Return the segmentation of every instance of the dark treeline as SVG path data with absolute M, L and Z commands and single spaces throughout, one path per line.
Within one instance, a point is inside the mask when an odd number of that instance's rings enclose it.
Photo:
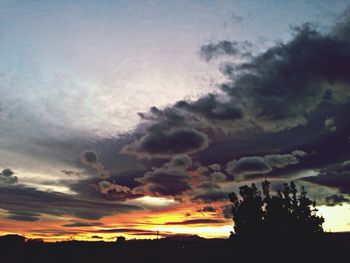
M 307 197 L 307 193 L 304 187 L 301 187 L 299 192 L 293 181 L 289 184 L 285 183 L 282 190 L 278 190 L 272 194 L 270 190 L 270 182 L 264 180 L 260 191 L 253 182 L 252 186 L 244 185 L 239 188 L 239 198 L 235 193 L 231 193 L 229 197 L 232 204 L 232 210 L 234 225 L 234 229 L 237 237 L 243 239 L 249 239 L 252 243 L 258 237 L 265 238 L 266 236 L 280 238 L 286 240 L 303 237 L 303 239 L 314 238 L 318 239 L 322 237 L 324 218 L 317 215 L 316 202 L 311 200 Z

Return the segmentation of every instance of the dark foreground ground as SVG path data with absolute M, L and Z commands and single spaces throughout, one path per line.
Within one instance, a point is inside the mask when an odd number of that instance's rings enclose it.
M 71 241 L 52 243 L 48 243 L 0 238 L 0 262 L 44 262 L 53 263 L 58 262 L 62 263 L 79 262 L 198 262 L 288 262 L 292 260 L 296 262 L 335 262 L 340 259 L 344 262 L 349 262 L 350 254 L 350 232 L 340 234 L 326 234 L 319 240 L 306 240 L 301 236 L 295 240 L 267 237 L 263 237 L 259 239 L 239 240 L 188 238 L 170 238 L 155 240 L 132 240 L 118 243 L 108 242 L 87 242 Z

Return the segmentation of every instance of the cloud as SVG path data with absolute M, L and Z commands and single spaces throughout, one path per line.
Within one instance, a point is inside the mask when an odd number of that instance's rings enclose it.
M 112 182 L 104 181 L 100 181 L 98 184 L 97 189 L 98 187 L 99 192 L 103 194 L 108 195 L 109 192 L 112 191 L 125 193 L 130 192 L 130 188 L 116 184 Z
M 192 102 L 184 101 L 180 101 L 175 104 L 175 107 L 186 111 L 192 113 L 197 114 L 211 120 L 233 120 L 242 118 L 242 113 L 241 109 L 236 106 L 232 101 L 225 101 L 218 96 L 219 95 L 210 94 L 197 100 Z
M 324 125 L 326 129 L 332 132 L 336 131 L 337 127 L 336 128 L 335 120 L 332 118 L 328 118 L 324 121 Z
M 267 174 L 271 172 L 276 168 L 281 168 L 285 167 L 299 163 L 300 158 L 306 155 L 306 153 L 297 149 L 290 154 L 274 154 L 266 155 L 262 157 L 259 156 L 243 157 L 238 160 L 234 160 L 229 162 L 226 169 L 228 173 L 235 176 L 235 180 L 238 181 L 244 180 L 246 178 L 251 175 L 260 175 Z
M 349 203 L 350 201 L 350 199 L 342 195 L 338 195 L 334 194 L 334 195 L 327 196 L 325 199 L 325 202 L 327 206 L 331 206 L 342 205 L 344 203 Z
M 77 221 L 77 222 L 61 225 L 64 227 L 86 227 L 95 226 L 99 226 L 103 225 L 102 223 L 98 222 L 91 222 L 93 223 L 83 222 Z
M 187 170 L 192 164 L 191 158 L 187 155 L 178 155 L 173 157 L 171 161 L 166 163 L 159 168 L 154 168 L 150 171 L 144 174 L 144 176 L 134 179 L 138 182 L 143 185 L 133 189 L 133 193 L 140 193 L 153 196 L 178 196 L 191 189 L 190 181 L 190 177 Z
M 219 185 L 214 182 L 206 181 L 199 183 L 197 187 L 197 188 L 202 189 L 208 191 L 212 191 L 219 190 L 222 188 Z
M 291 165 L 299 163 L 300 159 L 301 158 L 307 155 L 304 151 L 299 150 L 295 150 L 290 154 L 273 154 L 267 155 L 264 157 L 266 161 L 271 167 L 276 168 L 282 168 Z
M 31 212 L 16 211 L 7 216 L 8 219 L 10 219 L 18 221 L 23 221 L 32 222 L 39 221 L 40 219 L 40 214 Z
M 334 30 L 327 33 L 318 32 L 310 23 L 294 28 L 293 34 L 289 41 L 276 44 L 256 55 L 249 57 L 244 61 L 234 61 L 225 63 L 223 72 L 227 80 L 223 83 L 219 84 L 220 90 L 200 97 L 194 100 L 182 100 L 162 109 L 152 107 L 149 112 L 140 114 L 142 121 L 135 131 L 139 137 L 132 143 L 124 147 L 121 152 L 147 158 L 168 158 L 180 153 L 195 154 L 208 150 L 209 143 L 214 144 L 225 140 L 222 136 L 229 138 L 242 131 L 248 134 L 261 133 L 276 133 L 286 131 L 300 127 L 317 128 L 309 126 L 321 116 L 330 116 L 335 107 L 340 107 L 344 110 L 350 108 L 350 78 L 348 72 L 350 65 L 349 30 L 338 30 L 336 36 Z M 206 58 L 210 59 L 218 55 L 228 55 L 245 54 L 248 46 L 234 41 L 222 40 L 215 44 L 204 45 L 201 50 Z M 261 166 L 265 174 L 270 168 Z M 342 27 L 348 27 L 348 21 Z M 325 125 L 329 128 L 329 120 Z M 320 133 L 319 129 L 313 132 Z M 342 114 L 339 109 L 338 114 Z
M 3 170 L 1 174 L 2 175 L 6 177 L 9 177 L 13 175 L 14 173 L 11 169 L 7 168 L 3 169 Z
M 249 56 L 250 54 L 249 49 L 252 45 L 248 42 L 242 42 L 234 41 L 222 40 L 217 43 L 213 43 L 201 46 L 200 52 L 201 56 L 207 61 L 209 61 L 219 56 L 233 56 L 240 57 Z M 234 19 L 237 16 L 233 16 Z
M 110 215 L 117 213 L 125 213 L 142 209 L 136 206 L 119 203 L 83 198 L 77 196 L 54 192 L 49 192 L 38 190 L 34 188 L 24 186 L 19 184 L 17 185 L 9 185 L 1 186 L 0 191 L 0 200 L 6 200 L 6 202 L 0 202 L 0 208 L 8 211 L 10 218 L 17 220 L 22 220 L 26 218 L 32 221 L 39 219 L 41 214 L 60 216 L 68 215 L 83 219 L 95 220 Z M 23 213 L 23 206 L 31 213 Z
M 243 177 L 243 178 L 247 175 L 260 174 L 264 174 L 268 173 L 272 171 L 272 167 L 267 163 L 266 163 L 264 157 L 253 156 L 251 157 L 243 157 L 238 160 L 234 160 L 228 163 L 227 166 L 227 170 L 229 174 L 235 175 L 235 179 L 238 180 Z
M 118 184 L 114 181 L 108 182 L 110 181 L 103 180 L 93 185 L 98 192 L 104 197 L 109 200 L 124 201 L 129 199 L 133 199 L 142 196 L 142 194 L 134 194 L 129 187 Z
M 109 171 L 107 171 L 102 163 L 101 163 L 97 154 L 94 150 L 89 150 L 82 153 L 81 154 L 81 161 L 85 164 L 90 166 L 96 170 L 99 174 L 101 178 L 102 179 L 106 179 L 110 177 L 110 175 Z
M 322 170 L 317 176 L 305 178 L 315 185 L 314 192 L 322 186 L 328 190 L 321 196 L 323 201 L 331 205 L 347 198 L 349 192 L 348 171 L 345 164 L 327 167 L 330 163 L 339 162 L 349 155 L 348 145 L 342 138 L 348 138 L 350 131 L 346 113 L 350 108 L 349 70 L 350 66 L 349 32 L 348 21 L 328 33 L 321 33 L 308 24 L 294 30 L 294 35 L 287 42 L 274 45 L 257 55 L 251 56 L 248 43 L 223 40 L 203 46 L 201 51 L 206 61 L 222 56 L 230 60 L 221 69 L 226 81 L 217 86 L 221 89 L 192 100 L 181 100 L 162 109 L 152 107 L 148 112 L 139 114 L 142 120 L 135 130 L 125 134 L 93 143 L 76 143 L 73 137 L 66 141 L 47 141 L 44 149 L 59 148 L 54 146 L 58 145 L 66 151 L 57 151 L 55 158 L 72 159 L 81 152 L 81 162 L 102 176 L 67 184 L 77 195 L 71 196 L 15 185 L 17 178 L 11 174 L 0 176 L 0 200 L 11 200 L 0 205 L 10 213 L 9 218 L 30 221 L 39 220 L 41 214 L 74 216 L 85 219 L 96 219 L 118 212 L 122 213 L 141 209 L 134 206 L 126 206 L 117 202 L 145 195 L 173 197 L 180 199 L 185 196 L 196 203 L 206 203 L 228 200 L 223 185 L 235 177 L 235 181 L 254 180 L 260 176 L 273 176 L 290 173 L 294 175 L 304 170 Z M 74 168 L 61 171 L 67 175 L 76 175 Z M 21 213 L 25 205 L 34 213 Z M 333 188 L 339 189 L 340 193 L 329 191 Z M 81 151 L 90 147 L 95 150 Z M 315 155 L 306 154 L 315 151 Z M 43 150 L 42 154 L 51 152 Z M 127 175 L 119 177 L 123 172 Z
M 78 171 L 75 171 L 63 169 L 64 170 L 61 170 L 62 173 L 68 176 L 70 176 L 81 177 L 82 175 L 82 173 Z
M 217 163 L 213 163 L 215 164 L 211 164 L 207 166 L 207 167 L 213 171 L 214 172 L 220 172 L 221 170 L 221 165 Z
M 342 96 L 345 101 L 349 99 L 348 92 L 333 83 L 342 83 L 348 85 L 350 80 L 346 73 L 349 62 L 350 53 L 347 42 L 327 35 L 323 35 L 315 30 L 308 23 L 300 27 L 295 29 L 295 34 L 293 39 L 287 43 L 279 44 L 256 56 L 249 62 L 236 66 L 231 76 L 233 82 L 223 84 L 222 87 L 225 93 L 232 97 L 239 97 L 245 106 L 242 110 L 244 115 L 249 115 L 255 123 L 268 130 L 275 130 L 286 129 L 307 123 L 311 113 L 317 110 L 323 101 L 327 92 L 331 92 L 334 98 Z
M 166 222 L 165 225 L 189 225 L 204 224 L 208 225 L 209 224 L 221 224 L 225 222 L 224 220 L 214 219 L 192 219 L 190 220 L 186 220 L 178 222 Z
M 87 150 L 89 151 L 86 151 L 81 154 L 81 158 L 82 162 L 88 165 L 97 165 L 95 164 L 99 163 L 99 159 L 96 152 L 92 150 Z
M 350 161 L 344 161 L 344 162 L 336 164 L 331 165 L 328 167 L 320 171 L 318 175 L 306 178 L 304 178 L 304 180 L 321 185 L 325 186 L 332 187 L 339 189 L 340 192 L 344 194 L 350 194 Z
M 175 197 L 179 199 L 186 196 L 189 200 L 207 203 L 227 200 L 227 195 L 221 186 L 234 177 L 236 181 L 255 180 L 262 175 L 276 177 L 283 175 L 299 176 L 300 171 L 316 169 L 334 161 L 323 157 L 321 149 L 330 149 L 334 152 L 343 133 L 349 134 L 349 127 L 343 115 L 350 107 L 349 77 L 346 73 L 349 63 L 350 53 L 347 40 L 332 33 L 320 33 L 308 24 L 294 30 L 294 34 L 287 43 L 278 43 L 255 56 L 248 56 L 249 45 L 232 41 L 221 41 L 204 46 L 202 50 L 208 60 L 222 55 L 229 59 L 235 58 L 223 67 L 227 82 L 219 84 L 220 90 L 200 97 L 194 100 L 181 100 L 162 109 L 152 106 L 148 112 L 139 114 L 142 121 L 130 135 L 129 140 L 121 142 L 116 139 L 111 143 L 122 153 L 143 159 L 131 159 L 148 171 L 142 171 L 143 176 L 136 176 L 136 185 L 120 183 L 113 180 L 104 180 L 93 183 L 97 192 L 108 199 L 120 201 L 142 195 Z M 85 152 L 82 159 L 85 164 L 95 167 L 101 161 L 95 150 Z M 334 178 L 329 182 L 321 181 L 327 186 L 335 185 Z M 348 154 L 344 149 L 339 155 L 344 155 Z M 204 163 L 202 170 L 195 168 Z M 236 61 L 238 55 L 243 60 Z M 316 152 L 312 156 L 306 153 Z M 311 180 L 320 180 L 317 176 Z M 102 153 L 101 149 L 95 148 Z
M 196 210 L 199 212 L 216 212 L 216 208 L 212 206 L 207 205 L 209 206 L 204 206 L 203 208 Z
M 196 201 L 201 201 L 207 203 L 215 202 L 220 201 L 224 201 L 228 200 L 228 194 L 222 191 L 210 191 L 205 193 L 197 195 L 191 200 Z
M 224 173 L 220 172 L 214 172 L 210 174 L 211 179 L 216 182 L 224 181 L 228 178 L 227 177 Z
M 18 182 L 18 179 L 15 175 L 14 177 L 14 172 L 10 169 L 9 168 L 5 168 L 0 174 L 0 186 L 3 185 L 9 185 L 14 184 Z
M 140 139 L 127 146 L 122 149 L 122 153 L 133 154 L 140 157 L 150 157 L 167 158 L 173 156 L 177 154 L 188 154 L 203 150 L 208 147 L 208 137 L 203 133 L 191 128 L 186 128 L 177 128 L 166 130 L 151 130 L 148 134 L 144 136 Z

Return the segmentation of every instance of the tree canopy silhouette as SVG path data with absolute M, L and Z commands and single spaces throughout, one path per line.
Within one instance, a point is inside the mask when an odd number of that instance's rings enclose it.
M 325 219 L 317 215 L 316 203 L 308 198 L 304 186 L 298 191 L 294 181 L 289 184 L 285 183 L 283 190 L 275 193 L 271 193 L 270 188 L 270 182 L 266 181 L 262 181 L 262 191 L 259 190 L 254 183 L 250 186 L 246 185 L 239 187 L 239 198 L 234 192 L 229 195 L 230 201 L 232 204 L 232 210 L 235 234 L 239 237 L 250 237 L 260 235 L 263 237 L 270 236 L 283 236 L 289 238 L 298 237 L 296 236 L 308 237 L 316 235 L 318 233 L 323 233 L 322 225 Z

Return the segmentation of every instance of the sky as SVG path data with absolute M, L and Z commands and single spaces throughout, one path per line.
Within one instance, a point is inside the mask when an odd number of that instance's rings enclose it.
M 306 187 L 309 194 L 318 204 L 319 214 L 325 217 L 325 231 L 350 231 L 350 126 L 347 117 L 350 106 L 350 1 L 298 1 L 269 0 L 231 1 L 164 1 L 88 1 L 0 0 L 0 201 L 0 234 L 16 233 L 49 241 L 70 239 L 111 241 L 121 234 L 128 238 L 155 238 L 158 231 L 161 236 L 177 234 L 194 234 L 204 237 L 228 237 L 233 225 L 229 207 L 228 194 L 243 185 L 268 179 L 276 191 L 284 183 L 292 180 Z

